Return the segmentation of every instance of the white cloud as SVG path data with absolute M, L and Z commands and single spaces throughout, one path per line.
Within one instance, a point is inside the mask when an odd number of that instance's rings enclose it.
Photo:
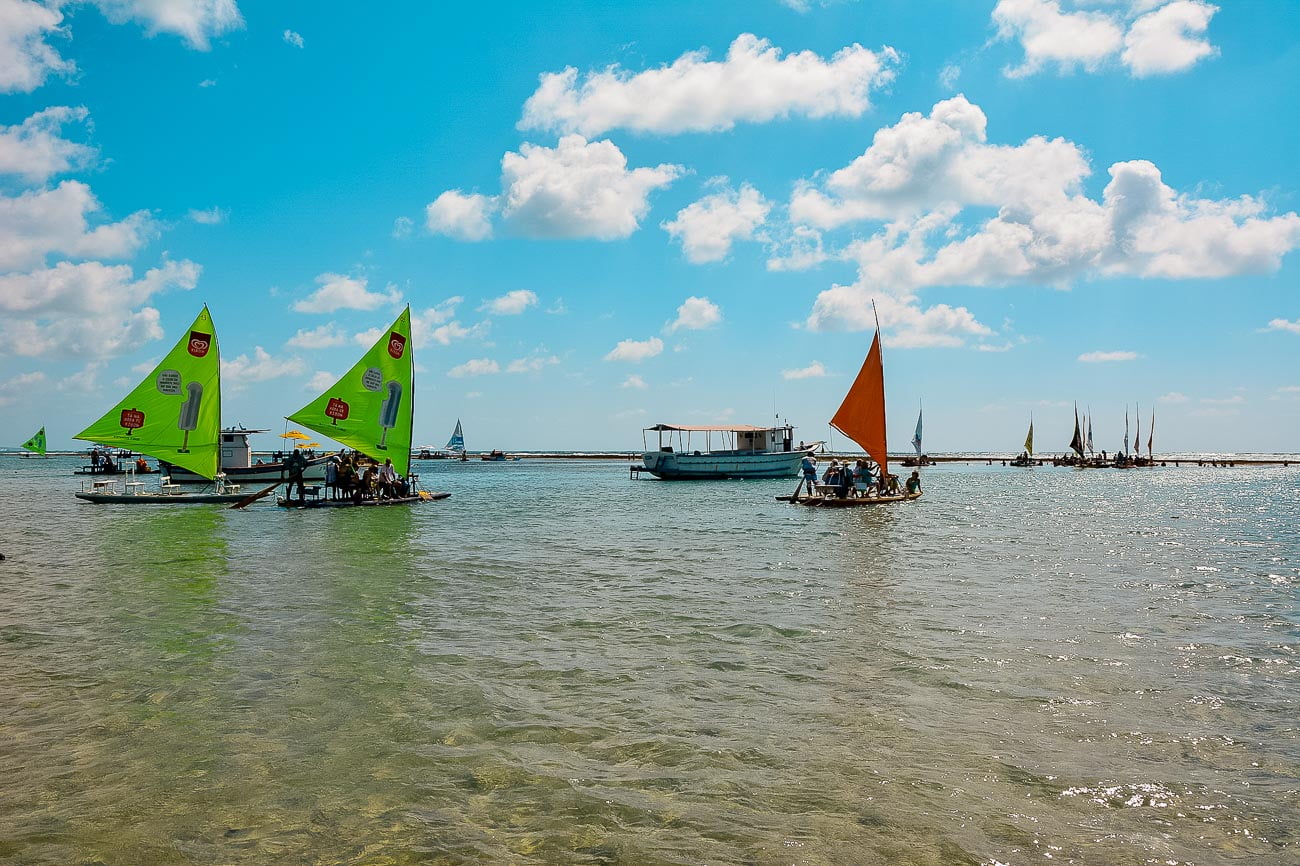
M 69 75 L 75 71 L 75 64 L 65 60 L 45 40 L 47 35 L 64 32 L 60 26 L 64 18 L 58 9 L 27 0 L 0 0 L 0 93 L 19 92 L 30 92 L 43 84 L 50 74 Z
M 662 353 L 664 346 L 663 341 L 656 337 L 643 341 L 637 341 L 629 339 L 620 341 L 603 359 L 609 361 L 618 361 L 639 362 L 658 355 Z
M 975 347 L 978 351 L 989 353 L 1000 353 L 1009 351 L 1013 348 L 1013 344 L 1009 342 L 1002 344 L 980 344 Z
M 175 288 L 187 291 L 195 286 L 202 268 L 185 259 L 179 262 L 167 261 L 136 279 L 129 265 L 108 266 L 95 261 L 76 264 L 63 262 L 52 268 L 0 276 L 0 354 L 49 358 L 108 358 L 134 351 L 143 343 L 163 337 L 158 311 L 151 307 L 131 310 L 156 294 Z
M 1268 323 L 1267 327 L 1260 330 L 1267 331 L 1285 331 L 1293 333 L 1300 334 L 1300 319 L 1293 321 L 1281 318 L 1274 318 Z
M 1218 50 L 1202 37 L 1219 8 L 1198 0 L 1177 0 L 1137 19 L 1126 34 L 1121 59 L 1137 78 L 1179 72 L 1191 67 L 1203 58 L 1216 55 Z
M 243 21 L 235 0 L 91 0 L 111 22 L 120 24 L 129 21 L 134 21 L 144 26 L 147 35 L 151 37 L 159 33 L 169 33 L 182 37 L 193 49 L 208 50 L 212 38 L 243 26 Z
M 1170 404 L 1179 404 L 1188 402 L 1190 398 L 1183 393 L 1175 391 L 1161 396 L 1157 398 L 1158 402 Z
M 39 390 L 37 386 L 42 385 L 46 380 L 45 374 L 39 370 L 27 373 L 19 374 L 6 380 L 0 381 L 0 406 L 8 405 L 20 401 L 32 401 Z
M 309 330 L 301 329 L 285 343 L 286 347 L 306 349 L 319 349 L 346 345 L 349 341 L 349 336 L 332 321 Z
M 939 83 L 942 88 L 949 91 L 954 90 L 961 75 L 961 66 L 954 64 L 948 64 L 941 69 L 939 76 Z
M 469 327 L 464 326 L 454 320 L 429 331 L 429 339 L 442 345 L 450 345 L 453 341 L 481 337 L 486 333 L 487 328 L 486 324 L 481 322 Z
M 93 165 L 99 155 L 95 148 L 65 139 L 61 135 L 64 126 L 73 123 L 87 124 L 88 112 L 84 107 L 59 106 L 45 109 L 30 116 L 21 123 L 10 126 L 0 125 L 0 175 L 7 174 L 16 175 L 31 183 L 43 183 L 51 176 Z
M 687 259 L 695 264 L 722 260 L 726 258 L 734 241 L 753 239 L 756 231 L 767 219 L 772 206 L 756 189 L 744 183 L 738 191 L 726 189 L 695 202 L 678 212 L 675 220 L 663 223 L 661 227 L 682 244 Z
M 500 372 L 500 365 L 494 360 L 485 358 L 470 360 L 449 370 L 447 376 L 458 378 L 469 376 L 495 374 Z
M 444 234 L 463 241 L 479 241 L 492 237 L 491 217 L 498 207 L 497 199 L 479 194 L 465 194 L 458 190 L 449 190 L 444 192 L 434 201 L 426 206 L 426 228 L 432 234 Z
M 1085 363 L 1096 363 L 1123 362 L 1135 360 L 1139 357 L 1137 353 L 1132 351 L 1094 351 L 1078 355 L 1077 361 Z
M 765 265 L 772 271 L 798 271 L 813 268 L 827 260 L 828 256 L 824 248 L 822 232 L 807 226 L 796 225 L 791 228 L 790 235 L 781 243 L 782 251 L 774 252 Z
M 928 117 L 907 113 L 897 125 L 880 130 L 865 153 L 848 166 L 829 175 L 822 190 L 805 183 L 797 189 L 789 208 L 793 221 L 827 228 L 869 220 L 891 220 L 872 238 L 852 244 L 844 254 L 859 261 L 860 280 L 902 291 L 934 285 L 998 285 L 1021 283 L 1066 287 L 1079 278 L 1102 276 L 1202 278 L 1275 271 L 1284 255 L 1300 243 L 1300 217 L 1293 213 L 1270 217 L 1263 202 L 1247 195 L 1236 199 L 1197 199 L 1165 186 L 1158 169 L 1146 160 L 1114 163 L 1100 202 L 1082 193 L 1090 168 L 1082 150 L 1071 142 L 1034 137 L 1017 146 L 989 145 L 986 140 L 987 119 L 979 108 L 960 96 L 937 103 Z M 972 227 L 958 220 L 964 208 L 997 208 L 997 215 Z
M 465 394 L 465 399 L 477 399 L 483 397 L 483 392 L 479 391 L 470 391 Z
M 1121 0 L 1107 4 L 1105 9 L 1064 11 L 1059 0 L 1000 0 L 991 15 L 1000 39 L 1019 42 L 1025 54 L 1022 64 L 1003 70 L 1008 77 L 1029 76 L 1051 66 L 1064 74 L 1080 68 L 1093 73 L 1118 60 L 1137 78 L 1184 71 L 1217 51 L 1203 36 L 1218 8 L 1202 0 Z
M 205 210 L 193 209 L 189 210 L 188 217 L 196 223 L 204 225 L 216 225 L 224 223 L 228 219 L 229 213 L 227 210 L 215 206 Z
M 201 80 L 198 85 L 201 88 L 208 88 L 216 86 L 218 82 L 216 79 L 209 79 L 211 78 Z
M 655 133 L 728 130 L 739 122 L 765 122 L 790 116 L 821 117 L 860 117 L 870 106 L 869 93 L 891 82 L 899 56 L 890 47 L 874 52 L 855 44 L 842 49 L 827 61 L 811 50 L 786 54 L 766 40 L 747 33 L 735 38 L 724 61 L 708 61 L 706 51 L 687 52 L 669 65 L 636 73 L 614 66 L 581 77 L 576 68 L 541 75 L 538 90 L 526 101 L 519 127 L 593 136 L 618 128 Z
M 632 374 L 626 378 L 620 387 L 627 389 L 645 390 L 648 386 L 642 377 Z
M 683 173 L 681 166 L 665 164 L 652 168 L 644 167 L 628 170 L 626 156 L 609 140 L 590 142 L 578 135 L 566 135 L 552 148 L 524 143 L 518 153 L 508 152 L 502 159 L 503 191 L 503 216 L 520 234 L 541 238 L 591 238 L 609 240 L 630 237 L 649 208 L 648 196 L 652 191 L 667 186 Z
M 968 337 L 986 337 L 992 335 L 993 330 L 981 323 L 964 307 L 952 307 L 943 303 L 925 309 L 911 293 L 886 294 L 878 287 L 873 288 L 860 281 L 848 286 L 836 285 L 818 295 L 805 326 L 814 331 L 862 331 L 874 328 L 877 313 L 888 345 L 900 348 L 962 347 Z
M 693 296 L 687 298 L 677 309 L 677 318 L 667 326 L 667 333 L 673 333 L 679 330 L 701 330 L 710 328 L 722 322 L 722 313 L 720 307 L 706 298 Z
M 1238 405 L 1246 403 L 1246 398 L 1242 395 L 1238 394 L 1225 398 L 1210 398 L 1206 397 L 1200 398 L 1199 402 L 1203 404 L 1214 405 Z
M 304 47 L 304 40 L 301 34 L 289 29 L 285 29 L 282 38 L 285 43 L 300 49 Z
M 561 362 L 557 356 L 539 354 L 526 358 L 521 358 L 510 362 L 505 369 L 505 372 L 515 374 L 531 372 L 537 372 L 549 366 L 557 365 Z
M 232 358 L 223 358 L 221 362 L 222 383 L 223 387 L 233 392 L 240 390 L 251 382 L 257 382 L 303 374 L 307 368 L 306 363 L 299 357 L 277 358 L 273 357 L 260 346 L 255 346 L 252 356 L 241 354 Z
M 480 310 L 499 315 L 517 315 L 522 313 L 531 306 L 535 306 L 538 302 L 538 296 L 531 290 L 522 289 L 509 291 L 504 295 L 490 300 L 484 303 Z
M 106 363 L 102 360 L 95 360 L 87 363 L 78 371 L 69 375 L 58 382 L 56 386 L 59 391 L 86 394 L 92 393 L 97 390 L 99 383 L 98 378 Z
M 304 390 L 314 393 L 319 393 L 331 388 L 338 379 L 338 375 L 325 371 L 315 371 L 304 386 Z
M 807 366 L 802 368 L 790 369 L 782 371 L 783 378 L 787 380 L 800 380 L 804 379 L 825 377 L 827 372 L 823 364 L 818 361 L 814 361 Z
M 372 310 L 382 306 L 399 303 L 402 294 L 391 283 L 384 292 L 371 292 L 367 286 L 367 279 L 363 277 L 353 277 L 332 273 L 324 273 L 316 276 L 316 283 L 321 287 L 307 297 L 294 303 L 293 308 L 296 312 L 313 313 L 330 313 L 342 309 Z
M 414 227 L 414 222 L 410 217 L 400 216 L 395 219 L 392 232 L 393 238 L 404 238 L 410 236 Z
M 167 261 L 159 268 L 151 269 L 139 280 L 134 279 L 130 265 L 109 266 L 97 261 L 77 263 L 61 262 L 53 268 L 44 268 L 24 273 L 0 274 L 0 311 L 15 316 L 35 318 L 40 317 L 112 315 L 143 303 L 156 294 L 170 288 L 193 289 L 202 269 L 192 261 Z
M 43 263 L 48 255 L 56 253 L 79 258 L 123 258 L 133 254 L 156 233 L 156 225 L 146 211 L 139 211 L 116 223 L 104 223 L 90 229 L 88 216 L 98 213 L 101 207 L 88 185 L 67 179 L 54 188 L 29 191 L 12 198 L 0 196 L 0 271 L 37 267 Z

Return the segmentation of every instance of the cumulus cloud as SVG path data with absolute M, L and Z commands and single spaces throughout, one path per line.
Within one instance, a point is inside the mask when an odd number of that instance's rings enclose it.
M 879 288 L 874 289 L 860 281 L 850 285 L 836 285 L 819 293 L 805 326 L 814 331 L 862 331 L 874 328 L 877 314 L 888 345 L 900 348 L 954 348 L 963 346 L 968 338 L 993 335 L 992 329 L 978 321 L 968 309 L 941 304 L 925 308 L 913 293 L 887 294 Z
M 332 321 L 312 329 L 301 329 L 285 343 L 286 347 L 305 349 L 317 349 L 335 347 L 346 345 L 350 340 L 349 336 Z
M 481 337 L 487 332 L 487 324 L 481 322 L 471 326 L 465 326 L 454 320 L 442 325 L 432 328 L 428 332 L 429 339 L 442 345 L 449 345 L 454 341 Z
M 307 297 L 294 303 L 293 308 L 296 312 L 311 313 L 330 313 L 342 309 L 372 310 L 381 306 L 395 304 L 401 300 L 401 293 L 391 284 L 382 292 L 371 292 L 367 286 L 368 280 L 363 277 L 353 277 L 332 273 L 324 273 L 317 276 L 315 281 L 321 287 Z
M 1094 72 L 1117 60 L 1136 77 L 1182 72 L 1218 51 L 1203 37 L 1218 7 L 1200 0 L 1122 0 L 1097 9 L 1063 10 L 1060 0 L 1000 0 L 991 15 L 1000 39 L 1018 42 L 1024 50 L 1023 63 L 1003 70 L 1008 77 L 1024 77 L 1052 67 L 1063 73 L 1079 69 Z
M 783 378 L 787 380 L 800 380 L 804 379 L 825 377 L 827 372 L 823 364 L 818 361 L 814 361 L 807 366 L 802 368 L 790 369 L 782 371 Z
M 204 225 L 216 225 L 224 223 L 229 216 L 229 212 L 219 207 L 213 207 L 205 210 L 193 209 L 189 210 L 188 216 L 193 222 Z
M 473 359 L 452 368 L 448 372 L 447 376 L 458 378 L 469 376 L 495 374 L 500 372 L 500 366 L 495 360 L 483 358 L 481 359 Z
M 283 33 L 283 41 L 287 44 L 300 49 L 304 47 L 304 40 L 301 34 L 287 28 Z
M 45 109 L 30 116 L 21 123 L 10 126 L 0 125 L 0 175 L 15 175 L 30 183 L 43 183 L 52 176 L 91 165 L 96 161 L 98 154 L 95 148 L 62 138 L 63 126 L 75 123 L 83 124 L 87 123 L 88 113 L 87 108 L 59 106 Z
M 497 315 L 517 315 L 522 313 L 530 307 L 538 304 L 538 296 L 531 290 L 522 289 L 509 291 L 504 295 L 488 301 L 479 309 Z
M 223 387 L 233 392 L 240 390 L 250 383 L 292 376 L 302 375 L 307 369 L 306 363 L 299 357 L 276 358 L 259 346 L 255 346 L 253 355 L 241 354 L 232 358 L 223 358 L 221 362 L 222 381 Z
M 130 21 L 143 25 L 148 36 L 164 33 L 180 36 L 194 49 L 208 50 L 211 39 L 243 26 L 243 20 L 235 0 L 91 0 L 111 22 L 120 24 Z
M 1281 318 L 1274 318 L 1268 323 L 1267 327 L 1260 330 L 1269 331 L 1283 331 L 1300 334 L 1300 319 L 1293 321 Z
M 1077 361 L 1085 363 L 1096 363 L 1125 362 L 1134 360 L 1138 358 L 1138 353 L 1131 351 L 1093 351 L 1078 355 Z
M 696 201 L 681 210 L 673 221 L 663 223 L 661 227 L 682 244 L 687 259 L 695 264 L 724 260 L 729 253 L 733 242 L 753 239 L 758 228 L 765 223 L 772 206 L 756 189 L 744 183 L 738 191 L 726 189 Z
M 515 374 L 537 372 L 549 366 L 559 365 L 560 361 L 555 355 L 536 354 L 530 357 L 517 359 L 510 362 L 505 369 L 505 372 Z
M 609 361 L 616 361 L 639 362 L 658 355 L 662 353 L 664 346 L 663 341 L 655 336 L 643 341 L 638 341 L 627 339 L 620 341 L 603 359 Z
M 40 370 L 16 375 L 5 380 L 0 380 L 0 406 L 9 405 L 16 402 L 23 401 L 30 402 L 38 391 L 39 387 L 45 383 L 47 377 Z
M 51 189 L 30 190 L 15 197 L 0 196 L 0 271 L 39 267 L 52 253 L 81 258 L 123 258 L 131 255 L 156 234 L 156 225 L 147 211 L 139 211 L 116 223 L 102 223 L 91 229 L 89 217 L 99 214 L 102 206 L 85 183 L 68 180 Z
M 541 238 L 591 238 L 609 240 L 630 237 L 649 208 L 648 195 L 655 190 L 667 186 L 683 173 L 681 166 L 665 164 L 628 170 L 626 157 L 616 145 L 607 140 L 590 142 L 580 135 L 566 135 L 552 148 L 524 143 L 518 153 L 508 152 L 502 159 L 503 191 L 503 216 L 520 234 Z
M 688 298 L 678 307 L 676 319 L 667 326 L 667 333 L 673 333 L 679 330 L 701 330 L 713 327 L 722 321 L 722 313 L 720 307 L 706 298 L 693 296 Z
M 764 122 L 791 116 L 820 117 L 859 117 L 870 107 L 869 94 L 892 81 L 899 56 L 890 47 L 874 52 L 855 44 L 839 50 L 828 61 L 810 50 L 783 55 L 782 50 L 752 34 L 742 34 L 733 41 L 723 61 L 711 61 L 703 50 L 689 52 L 665 66 L 636 73 L 614 66 L 582 76 L 576 68 L 541 75 L 538 90 L 526 101 L 519 127 L 594 136 L 619 128 L 652 133 L 729 130 L 738 122 Z
M 109 265 L 96 261 L 77 263 L 61 262 L 54 267 L 0 275 L 0 311 L 9 316 L 29 318 L 95 316 L 104 315 L 110 318 L 121 310 L 134 307 L 171 288 L 192 289 L 197 283 L 202 268 L 189 260 L 169 261 L 158 268 L 148 270 L 142 278 L 135 280 L 130 265 Z
M 632 374 L 627 377 L 623 382 L 620 387 L 627 389 L 645 390 L 648 386 L 642 377 Z
M 426 206 L 426 227 L 429 233 L 446 235 L 463 241 L 479 241 L 492 237 L 491 216 L 497 209 L 497 199 L 479 194 L 466 194 L 458 190 L 448 190 L 439 195 L 437 199 Z
M 43 84 L 49 75 L 69 75 L 75 71 L 75 64 L 65 60 L 45 41 L 48 35 L 60 33 L 63 17 L 60 11 L 30 0 L 0 0 L 0 93 L 30 92 Z
M 911 112 L 896 125 L 880 130 L 865 153 L 848 166 L 829 175 L 822 190 L 805 183 L 795 192 L 790 208 L 792 220 L 827 229 L 865 220 L 889 220 L 882 231 L 849 249 L 869 283 L 913 289 L 933 285 L 995 285 L 1025 283 L 1065 287 L 1080 278 L 1102 276 L 1202 278 L 1275 271 L 1284 255 L 1300 243 L 1300 218 L 1294 212 L 1270 217 L 1262 200 L 1246 196 L 1225 200 L 1202 199 L 1179 193 L 1165 184 L 1157 167 L 1144 160 L 1114 163 L 1100 202 L 1085 196 L 1081 184 L 1092 173 L 1083 150 L 1069 141 L 1034 137 L 1016 146 L 990 145 L 986 137 L 987 118 L 978 107 L 959 96 L 937 103 L 927 118 Z M 967 207 L 996 208 L 997 215 L 972 228 L 957 219 Z
M 414 222 L 410 217 L 400 216 L 394 220 L 392 232 L 392 237 L 400 239 L 410 236 L 414 227 Z

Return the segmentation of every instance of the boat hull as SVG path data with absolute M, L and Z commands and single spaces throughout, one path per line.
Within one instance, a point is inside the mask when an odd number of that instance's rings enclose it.
M 78 492 L 74 496 L 80 499 L 97 504 L 168 505 L 235 503 L 247 498 L 247 494 L 237 493 L 184 493 L 170 494 L 148 493 L 137 494 Z
M 397 506 L 402 505 L 410 505 L 449 498 L 451 494 L 446 492 L 426 493 L 416 495 L 384 499 L 366 499 L 356 502 L 350 499 L 311 499 L 303 501 L 288 500 L 283 497 L 277 498 L 277 505 L 283 508 L 304 509 Z
M 797 498 L 788 495 L 775 497 L 780 501 L 793 502 L 797 504 L 816 507 L 862 507 L 893 504 L 911 501 L 921 498 L 922 492 L 879 497 L 842 498 L 827 496 L 817 496 Z
M 648 451 L 642 455 L 646 471 L 663 480 L 704 480 L 756 478 L 794 478 L 807 451 L 779 452 L 697 453 L 687 454 L 665 451 Z
M 223 467 L 221 471 L 225 474 L 230 483 L 240 484 L 271 483 L 277 481 L 288 481 L 283 462 L 276 462 L 244 467 Z M 211 484 L 210 480 L 204 478 L 191 471 L 160 460 L 161 470 L 171 475 L 172 483 L 183 484 Z M 325 465 L 329 455 L 312 458 L 303 473 L 303 481 L 309 483 L 323 483 L 325 476 Z

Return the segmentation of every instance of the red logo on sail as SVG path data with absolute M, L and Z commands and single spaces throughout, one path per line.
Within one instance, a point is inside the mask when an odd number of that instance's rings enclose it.
M 350 408 L 348 403 L 337 398 L 330 398 L 325 409 L 325 415 L 336 420 L 346 420 L 349 416 Z
M 211 345 L 212 335 L 192 330 L 188 344 L 188 351 L 193 357 L 202 358 L 207 354 Z
M 127 429 L 129 435 L 132 430 L 142 428 L 145 423 L 145 417 L 144 413 L 136 409 L 125 409 L 121 411 L 120 420 L 120 426 Z
M 388 351 L 391 357 L 398 360 L 402 357 L 407 339 L 406 337 L 396 332 L 391 332 L 388 344 Z

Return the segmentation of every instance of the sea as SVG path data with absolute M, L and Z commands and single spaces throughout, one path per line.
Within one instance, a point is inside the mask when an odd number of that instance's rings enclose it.
M 276 864 L 720 864 L 1298 864 L 1300 848 L 1300 465 L 1089 470 L 952 463 L 923 470 L 923 499 L 876 508 L 822 510 L 778 502 L 790 481 L 657 482 L 609 459 L 417 463 L 424 486 L 453 496 L 414 507 L 284 512 L 266 501 L 239 512 L 216 506 L 95 506 L 75 499 L 77 459 L 0 460 L 0 864 Z

